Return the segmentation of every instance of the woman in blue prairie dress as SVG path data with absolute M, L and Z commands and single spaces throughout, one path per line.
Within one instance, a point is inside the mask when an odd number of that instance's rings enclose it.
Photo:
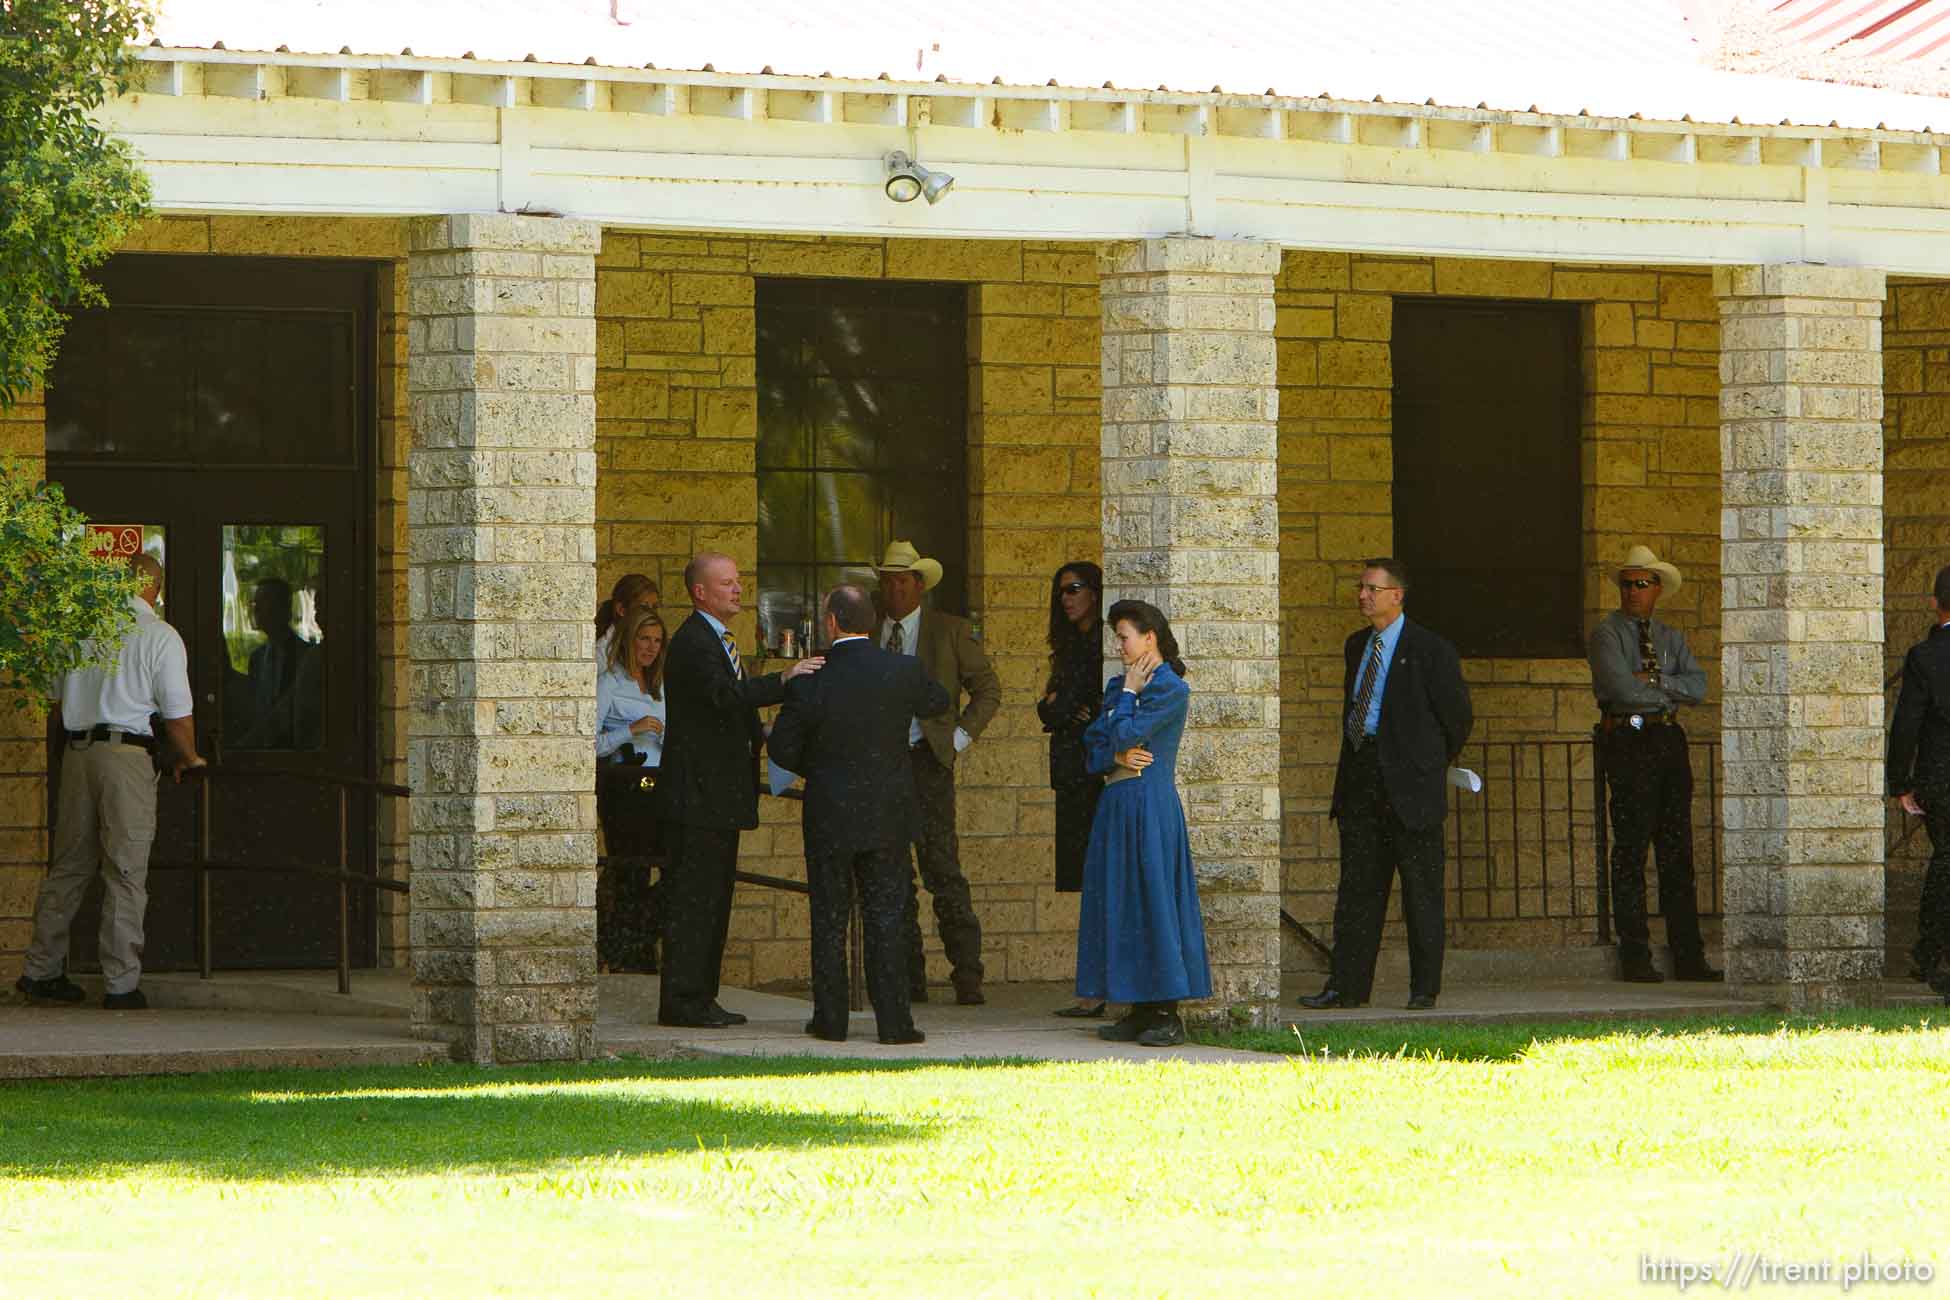
M 1176 761 L 1187 718 L 1189 697 L 1176 641 L 1162 613 L 1144 601 L 1119 601 L 1107 612 L 1127 671 L 1109 682 L 1101 712 L 1085 731 L 1085 766 L 1107 778 L 1093 821 L 1085 865 L 1079 923 L 1077 997 L 1130 1004 L 1129 1014 L 1098 1031 L 1102 1038 L 1164 1047 L 1185 1041 L 1177 1003 L 1210 997 L 1211 982 L 1186 822 L 1174 781 Z

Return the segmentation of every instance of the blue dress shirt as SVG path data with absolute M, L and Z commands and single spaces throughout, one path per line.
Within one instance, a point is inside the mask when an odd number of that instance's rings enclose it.
M 1366 716 L 1363 723 L 1363 734 L 1370 736 L 1377 734 L 1388 676 L 1394 655 L 1407 617 L 1399 616 L 1387 628 L 1379 633 L 1382 649 L 1381 659 L 1376 669 L 1376 681 L 1370 697 Z M 1373 653 L 1373 642 L 1371 638 L 1363 652 L 1362 666 L 1359 671 L 1365 676 Z M 1360 696 L 1361 678 L 1357 677 L 1355 689 L 1356 699 Z

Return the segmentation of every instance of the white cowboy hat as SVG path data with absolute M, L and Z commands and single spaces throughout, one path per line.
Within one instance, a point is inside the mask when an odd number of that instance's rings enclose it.
M 1662 593 L 1669 596 L 1679 590 L 1683 584 L 1681 572 L 1673 565 L 1658 558 L 1655 552 L 1643 545 L 1635 545 L 1628 552 L 1623 562 L 1617 566 L 1617 572 L 1633 569 L 1645 569 L 1660 576 Z
M 914 572 L 922 575 L 924 590 L 932 590 L 940 581 L 943 575 L 942 565 L 932 558 L 921 557 L 910 541 L 898 540 L 890 544 L 881 563 L 875 567 L 878 573 L 899 572 Z

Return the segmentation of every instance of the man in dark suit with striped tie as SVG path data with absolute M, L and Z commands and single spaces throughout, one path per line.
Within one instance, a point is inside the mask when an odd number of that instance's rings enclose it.
M 736 562 L 725 554 L 705 551 L 692 558 L 683 577 L 695 610 L 672 635 L 666 659 L 667 718 L 657 790 L 667 849 L 659 1024 L 713 1029 L 744 1022 L 744 1016 L 724 1010 L 717 1000 L 722 959 L 728 931 L 740 831 L 757 827 L 757 753 L 765 735 L 756 709 L 783 701 L 783 681 L 820 668 L 823 659 L 803 659 L 784 672 L 753 678 L 745 675 L 735 637 L 727 624 L 742 611 L 742 588 Z
M 1411 622 L 1401 613 L 1409 583 L 1403 564 L 1390 556 L 1366 560 L 1357 585 L 1358 604 L 1370 627 L 1352 634 L 1346 642 L 1342 741 L 1330 814 L 1341 827 L 1341 870 L 1335 910 L 1332 969 L 1326 988 L 1299 1001 L 1311 1009 L 1358 1008 L 1369 999 L 1393 876 L 1399 871 L 1410 950 L 1410 1010 L 1431 1009 L 1440 991 L 1444 943 L 1444 850 L 1442 824 L 1447 802 L 1446 771 L 1466 742 L 1474 719 L 1456 648 L 1436 634 Z

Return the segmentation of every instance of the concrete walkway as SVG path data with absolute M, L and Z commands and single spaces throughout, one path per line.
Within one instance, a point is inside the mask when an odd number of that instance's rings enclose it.
M 153 1007 L 147 1012 L 103 1012 L 95 984 L 89 1002 L 78 1008 L 0 1007 L 0 1078 L 101 1076 L 234 1069 L 401 1064 L 444 1059 L 444 1048 L 409 1034 L 410 982 L 404 971 L 358 972 L 349 998 L 338 994 L 331 971 L 222 973 L 208 982 L 187 974 L 151 974 L 143 984 Z M 1280 1058 L 1190 1045 L 1163 1050 L 1102 1042 L 1095 1034 L 1100 1021 L 1073 1021 L 1048 1014 L 1072 1000 L 1065 984 L 994 985 L 984 1007 L 959 1007 L 945 988 L 914 1012 L 928 1042 L 902 1048 L 877 1044 L 871 1012 L 854 1013 L 852 1037 L 844 1045 L 813 1040 L 802 1032 L 811 1004 L 801 998 L 726 988 L 722 1003 L 750 1017 L 748 1025 L 716 1031 L 659 1027 L 654 1021 L 659 981 L 653 976 L 614 975 L 602 977 L 598 1030 L 606 1054 L 664 1057 L 805 1055 L 873 1060 L 995 1058 L 1072 1061 L 1157 1060 L 1269 1063 Z M 1310 1012 L 1293 1005 L 1296 997 L 1317 987 L 1318 975 L 1293 980 L 1282 998 L 1286 1019 L 1302 1028 L 1353 1022 L 1458 1022 L 1729 1014 L 1755 1010 L 1712 984 L 1627 985 L 1600 977 L 1455 988 L 1430 1012 L 1406 1012 L 1404 989 L 1380 988 L 1369 1007 L 1350 1012 Z

